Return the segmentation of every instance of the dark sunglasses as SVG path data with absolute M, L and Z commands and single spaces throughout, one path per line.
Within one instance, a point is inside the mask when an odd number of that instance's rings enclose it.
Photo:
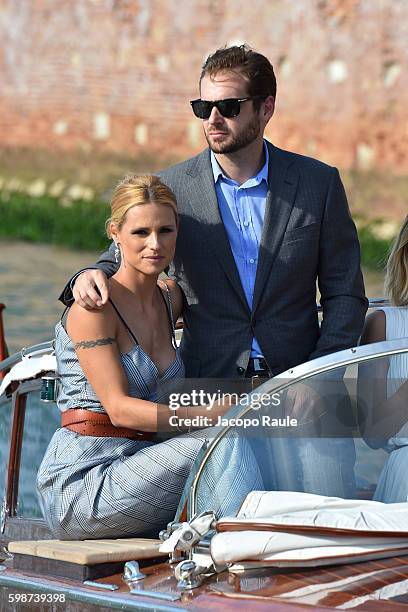
M 197 99 L 190 102 L 195 116 L 201 119 L 208 119 L 210 116 L 213 108 L 216 107 L 222 116 L 226 118 L 232 118 L 238 116 L 240 112 L 240 107 L 241 103 L 250 100 L 265 98 L 265 96 L 255 95 L 257 96 L 253 96 L 237 99 L 239 98 L 232 98 L 214 101 L 209 101 Z

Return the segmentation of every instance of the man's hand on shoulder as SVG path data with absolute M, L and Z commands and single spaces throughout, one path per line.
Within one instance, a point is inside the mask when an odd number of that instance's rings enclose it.
M 88 310 L 100 309 L 107 303 L 109 295 L 109 282 L 105 273 L 99 269 L 91 269 L 83 271 L 76 280 L 72 291 L 75 302 L 80 306 Z

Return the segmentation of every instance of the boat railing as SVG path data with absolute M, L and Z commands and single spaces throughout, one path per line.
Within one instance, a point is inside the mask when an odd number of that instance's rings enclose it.
M 49 341 L 33 345 L 29 347 L 26 347 L 17 352 L 0 362 L 0 372 L 3 372 L 9 369 L 16 364 L 21 361 L 22 357 L 38 357 L 42 355 L 51 353 L 54 349 L 54 340 Z

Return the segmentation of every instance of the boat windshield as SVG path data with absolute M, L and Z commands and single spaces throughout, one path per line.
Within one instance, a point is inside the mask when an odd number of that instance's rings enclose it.
M 198 512 L 213 510 L 218 517 L 236 515 L 247 494 L 253 490 L 298 491 L 345 498 L 372 499 L 385 502 L 407 501 L 408 488 L 406 473 L 408 462 L 408 338 L 368 345 L 336 353 L 305 364 L 269 380 L 248 394 L 242 394 L 240 402 L 223 416 L 218 428 L 206 428 L 200 432 L 207 443 L 194 467 L 186 486 L 176 520 L 180 520 L 186 501 L 188 520 Z

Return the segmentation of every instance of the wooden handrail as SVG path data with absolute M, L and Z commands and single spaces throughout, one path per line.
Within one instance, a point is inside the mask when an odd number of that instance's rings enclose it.
M 22 443 L 24 428 L 25 413 L 27 398 L 27 394 L 21 394 L 19 389 L 12 394 L 12 419 L 11 440 L 9 456 L 9 461 L 7 469 L 6 500 L 7 512 L 9 516 L 15 516 L 17 511 L 18 491 Z
M 8 352 L 5 339 L 5 334 L 4 327 L 2 311 L 6 308 L 4 304 L 0 302 L 0 362 L 7 358 L 8 356 Z M 4 378 L 5 372 L 0 371 L 0 379 Z

